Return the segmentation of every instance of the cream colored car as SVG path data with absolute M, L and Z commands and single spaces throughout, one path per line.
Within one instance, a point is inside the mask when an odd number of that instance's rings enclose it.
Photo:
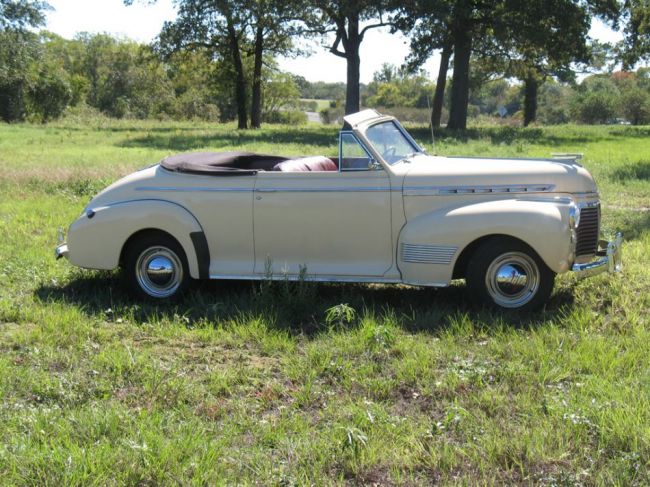
M 130 287 L 145 298 L 168 299 L 180 295 L 192 279 L 299 279 L 334 282 L 400 283 L 419 286 L 448 286 L 453 279 L 465 278 L 471 298 L 482 304 L 511 309 L 533 309 L 543 304 L 551 293 L 555 274 L 572 271 L 584 276 L 620 270 L 621 235 L 612 242 L 599 241 L 600 207 L 596 186 L 589 172 L 571 158 L 531 160 L 429 156 L 394 118 L 367 110 L 345 117 L 346 129 L 340 132 L 338 157 L 287 158 L 247 153 L 197 153 L 176 155 L 117 181 L 94 198 L 68 230 L 66 243 L 60 242 L 55 254 L 82 268 L 114 269 L 121 265 Z

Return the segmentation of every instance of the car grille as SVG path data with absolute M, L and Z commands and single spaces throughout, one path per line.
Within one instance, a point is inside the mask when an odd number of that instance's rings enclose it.
M 579 225 L 576 232 L 577 236 L 576 252 L 576 256 L 581 256 L 594 255 L 598 249 L 599 232 L 600 210 L 600 205 L 581 208 Z

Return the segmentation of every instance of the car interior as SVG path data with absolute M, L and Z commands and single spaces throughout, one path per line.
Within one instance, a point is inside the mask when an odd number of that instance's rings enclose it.
M 165 169 L 173 172 L 214 175 L 215 176 L 255 174 L 262 171 L 297 172 L 334 172 L 339 170 L 339 157 L 316 156 L 293 158 L 271 155 L 232 151 L 230 152 L 202 152 L 178 154 L 163 159 L 159 164 Z M 343 170 L 354 170 L 367 169 L 369 161 L 368 157 L 352 157 L 343 159 Z

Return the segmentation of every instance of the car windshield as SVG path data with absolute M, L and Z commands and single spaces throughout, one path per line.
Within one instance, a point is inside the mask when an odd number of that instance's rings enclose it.
M 405 135 L 405 131 L 394 121 L 385 121 L 372 126 L 366 130 L 366 136 L 370 141 L 376 150 L 382 155 L 383 159 L 391 165 L 404 159 L 422 150 Z

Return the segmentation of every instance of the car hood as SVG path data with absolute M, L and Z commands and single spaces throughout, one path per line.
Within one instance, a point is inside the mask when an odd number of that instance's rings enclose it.
M 402 163 L 406 172 L 404 183 L 405 189 L 425 186 L 448 190 L 470 190 L 476 187 L 485 190 L 494 188 L 506 191 L 508 187 L 527 187 L 530 192 L 549 191 L 560 193 L 588 193 L 596 191 L 596 186 L 592 177 L 588 171 L 573 160 L 523 159 L 515 159 L 443 157 L 426 155 L 420 155 L 412 158 L 409 162 Z

